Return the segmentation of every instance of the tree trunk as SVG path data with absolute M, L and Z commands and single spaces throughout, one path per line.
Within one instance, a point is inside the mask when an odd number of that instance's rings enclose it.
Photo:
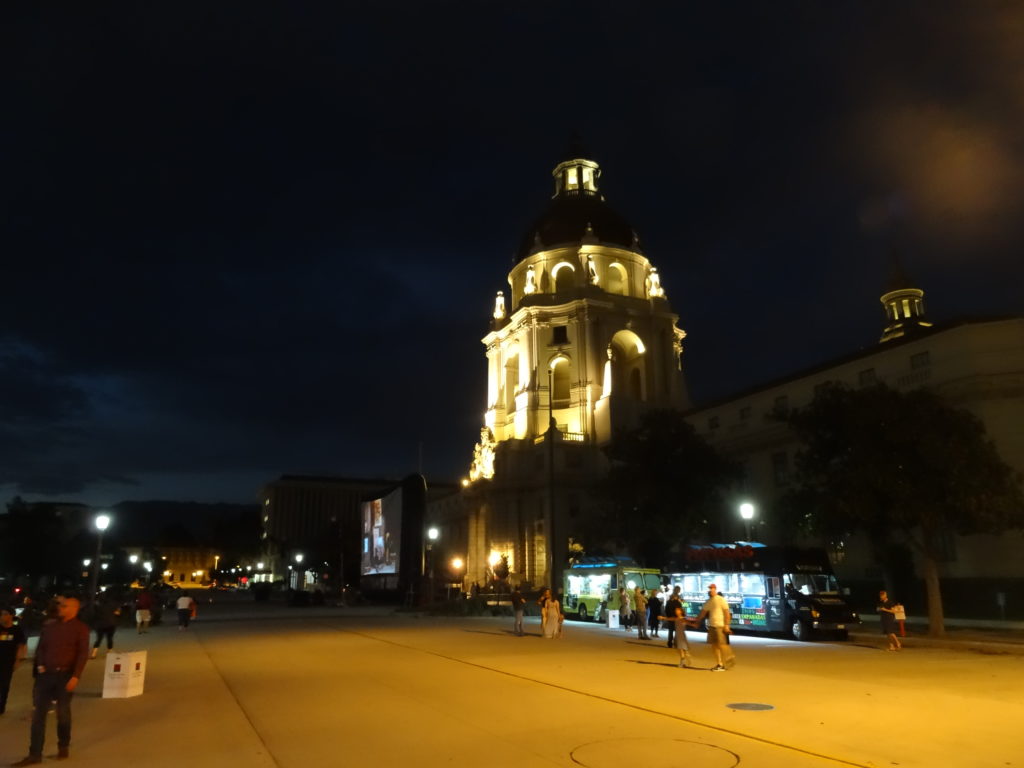
M 927 554 L 923 554 L 922 563 L 927 595 L 927 604 L 929 624 L 929 637 L 945 637 L 944 618 L 938 562 L 935 558 Z

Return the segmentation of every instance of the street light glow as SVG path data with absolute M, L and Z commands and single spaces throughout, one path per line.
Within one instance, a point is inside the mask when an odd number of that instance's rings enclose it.
M 436 541 L 439 536 L 439 530 L 435 527 L 430 527 L 427 532 L 428 539 L 431 541 Z
M 451 562 L 452 568 L 455 570 L 461 570 L 464 564 L 462 559 L 458 557 L 454 557 Z
M 95 527 L 101 532 L 106 530 L 109 526 L 111 522 L 111 516 L 104 514 L 99 514 L 94 520 Z
M 295 556 L 295 562 L 298 563 L 302 563 L 304 556 L 302 553 L 296 553 Z
M 131 564 L 135 564 L 137 563 L 139 558 L 137 554 L 133 554 L 129 556 L 129 560 Z
M 740 516 L 745 520 L 749 520 L 753 519 L 755 512 L 755 508 L 753 504 L 749 502 L 742 502 L 739 507 Z

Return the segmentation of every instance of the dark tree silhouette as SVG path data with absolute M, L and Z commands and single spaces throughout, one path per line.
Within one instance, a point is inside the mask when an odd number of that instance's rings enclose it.
M 659 410 L 645 413 L 637 427 L 617 434 L 607 451 L 611 464 L 607 485 L 609 503 L 606 514 L 599 521 L 601 533 L 627 548 L 631 555 L 649 567 L 662 567 L 667 563 L 672 549 L 706 532 L 720 513 L 723 505 L 723 491 L 740 478 L 739 466 L 722 457 L 705 441 L 699 437 L 679 411 Z
M 979 419 L 965 410 L 954 408 L 931 390 L 897 391 L 882 385 L 856 391 L 830 384 L 819 391 L 810 406 L 782 415 L 805 445 L 796 458 L 795 488 L 783 501 L 792 523 L 808 533 L 834 540 L 851 531 L 864 531 L 876 549 L 895 541 L 907 543 L 920 557 L 927 591 L 930 634 L 945 634 L 939 570 L 952 534 L 998 533 L 1024 525 L 1024 503 L 1019 476 L 1001 458 Z

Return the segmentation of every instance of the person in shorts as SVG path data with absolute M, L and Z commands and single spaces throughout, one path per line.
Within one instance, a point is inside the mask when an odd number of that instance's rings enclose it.
M 902 645 L 897 636 L 897 622 L 895 616 L 896 603 L 889 598 L 886 590 L 879 591 L 879 597 L 877 609 L 879 615 L 882 634 L 887 637 L 888 643 L 887 651 L 897 651 L 902 650 Z
M 714 648 L 717 664 L 710 670 L 716 672 L 725 671 L 735 665 L 735 656 L 728 643 L 728 636 L 731 632 L 730 626 L 731 614 L 727 602 L 717 591 L 716 584 L 710 584 L 708 588 L 709 599 L 705 602 L 696 620 L 697 624 L 706 617 L 708 642 Z

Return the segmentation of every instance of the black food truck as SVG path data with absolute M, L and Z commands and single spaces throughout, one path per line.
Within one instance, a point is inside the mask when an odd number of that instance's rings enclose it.
M 844 640 L 850 627 L 860 622 L 858 614 L 851 609 L 844 598 L 824 549 L 768 546 L 753 543 L 692 546 L 687 548 L 683 572 L 668 574 L 669 588 L 679 585 L 687 616 L 696 616 L 707 599 L 707 586 L 714 583 L 729 605 L 732 616 L 731 627 L 756 632 L 784 632 L 799 640 L 809 640 L 815 633 L 827 631 Z

